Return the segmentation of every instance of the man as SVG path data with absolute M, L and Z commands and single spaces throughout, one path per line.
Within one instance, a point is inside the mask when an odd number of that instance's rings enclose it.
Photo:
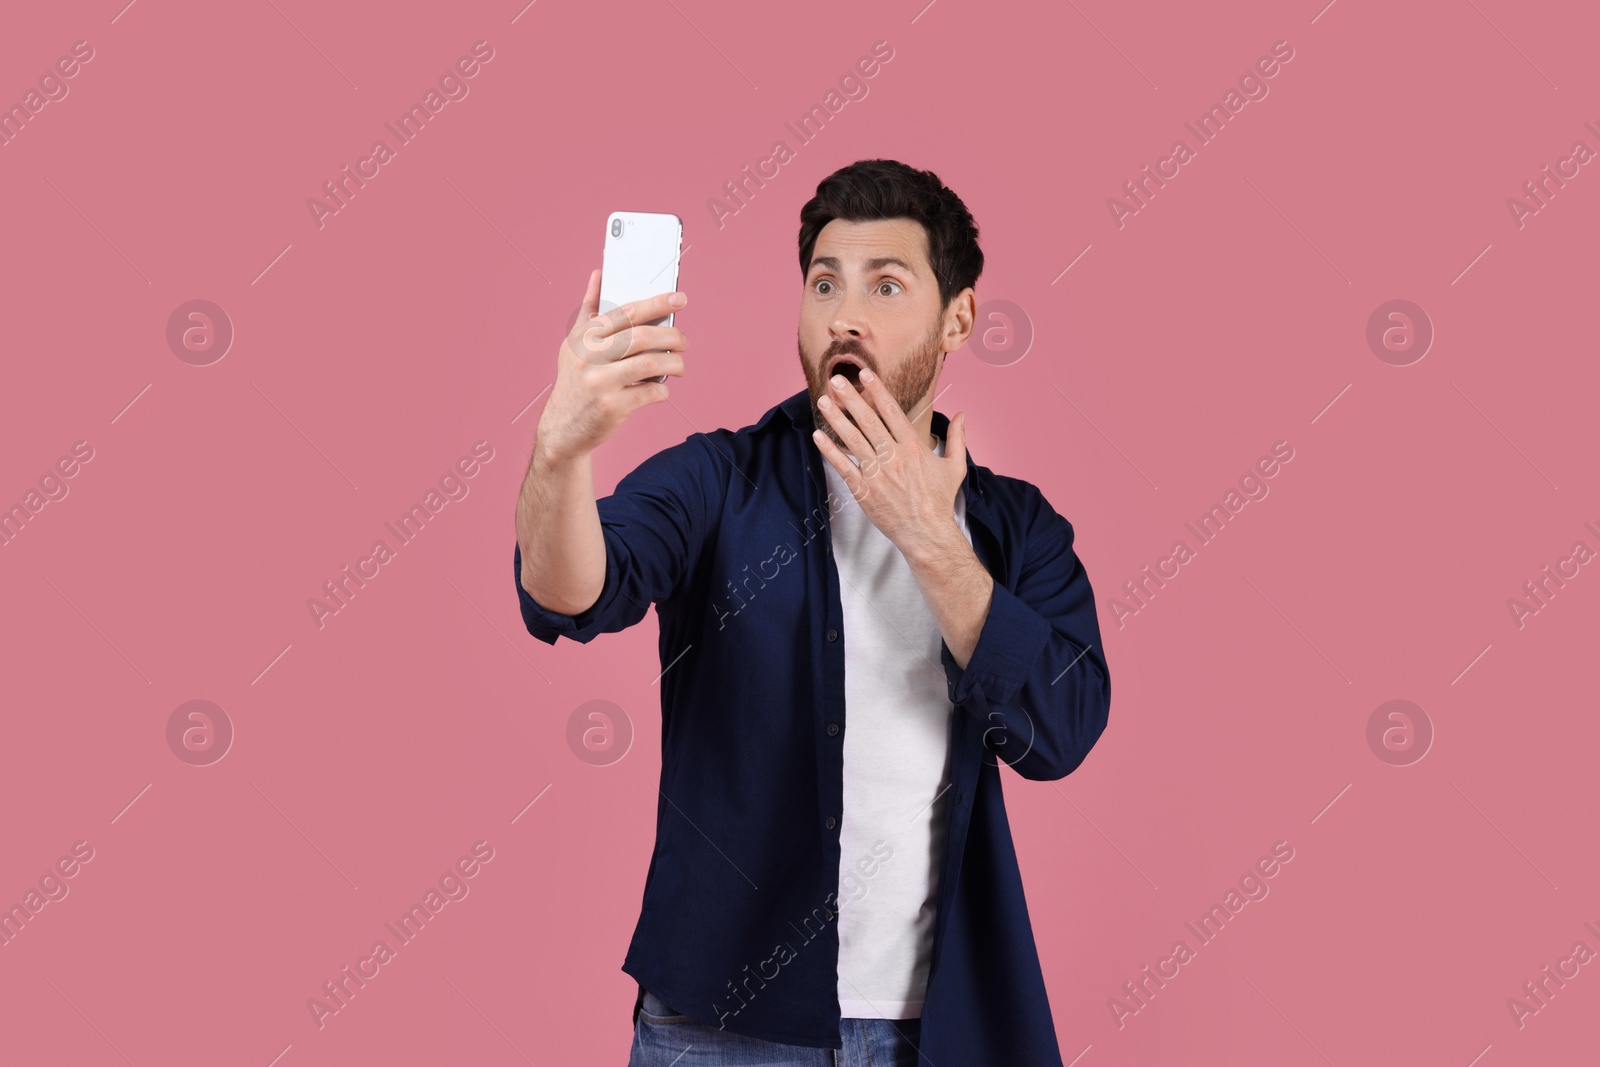
M 598 315 L 599 271 L 563 348 L 518 504 L 515 564 L 522 617 L 535 638 L 586 641 L 640 622 L 653 602 L 660 621 L 663 752 L 656 839 L 639 919 L 623 969 L 639 982 L 631 1067 L 755 1064 L 1059 1065 L 1061 1061 L 1001 794 L 1000 762 L 1027 779 L 1057 780 L 1079 766 L 1107 723 L 1109 683 L 1090 583 L 1072 548 L 1073 530 L 1032 485 L 975 465 L 967 454 L 964 412 L 953 421 L 931 409 L 944 359 L 969 340 L 983 258 L 970 212 L 932 173 L 873 159 L 830 174 L 801 211 L 798 351 L 807 386 L 744 429 L 695 435 L 647 459 L 596 502 L 589 457 L 635 409 L 667 399 L 668 385 L 643 378 L 684 375 L 687 344 L 681 329 L 644 325 L 686 305 L 677 293 Z

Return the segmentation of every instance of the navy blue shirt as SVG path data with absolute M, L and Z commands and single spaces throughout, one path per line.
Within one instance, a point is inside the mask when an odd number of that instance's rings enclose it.
M 695 435 L 648 458 L 597 503 L 606 549 L 605 584 L 596 603 L 576 617 L 545 610 L 522 589 L 520 548 L 513 553 L 521 611 L 529 633 L 552 646 L 560 635 L 581 642 L 639 623 L 654 603 L 659 618 L 663 736 L 656 837 L 638 922 L 622 969 L 678 1011 L 713 1027 L 789 1045 L 840 1048 L 837 976 L 843 749 L 846 716 L 845 645 L 839 576 L 831 551 L 829 495 L 806 390 L 769 410 L 754 426 Z M 1029 780 L 1058 780 L 1079 766 L 1106 726 L 1110 686 L 1089 578 L 1073 549 L 1073 529 L 1033 485 L 974 464 L 969 451 L 963 489 L 973 550 L 995 581 L 990 608 L 966 668 L 940 643 L 951 703 L 949 814 L 939 867 L 932 954 L 921 1024 L 922 1051 L 938 1067 L 1059 1065 L 1061 1060 L 1002 796 L 1000 762 Z M 946 437 L 949 419 L 934 411 L 931 431 Z

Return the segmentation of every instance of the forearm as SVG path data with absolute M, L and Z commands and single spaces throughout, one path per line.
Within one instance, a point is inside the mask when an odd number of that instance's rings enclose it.
M 951 654 L 959 667 L 966 669 L 986 620 L 993 593 L 994 581 L 952 519 L 950 526 L 907 557 L 908 562 Z
M 1015 586 L 993 583 L 976 645 L 959 663 L 953 643 L 941 652 L 954 703 L 984 727 L 984 747 L 1027 779 L 1056 780 L 1074 771 L 1104 730 L 1108 717 L 1110 685 L 1089 579 L 1072 548 L 1071 526 L 1053 514 L 1034 522 Z
M 577 615 L 596 603 L 604 586 L 607 555 L 596 502 L 590 453 L 560 458 L 547 455 L 536 442 L 519 496 L 516 511 L 516 527 L 522 562 L 520 579 L 524 589 L 539 605 L 560 614 Z

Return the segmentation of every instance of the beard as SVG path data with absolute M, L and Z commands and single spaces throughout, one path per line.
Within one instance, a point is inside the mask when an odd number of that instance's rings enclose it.
M 833 392 L 823 371 L 835 355 L 847 356 L 879 377 L 886 389 L 908 418 L 936 380 L 940 367 L 941 319 L 936 316 L 931 330 L 920 345 L 887 375 L 855 338 L 836 339 L 815 359 L 809 358 L 797 334 L 797 350 L 807 383 L 814 424 L 847 454 L 851 452 L 817 406 L 818 398 Z M 844 374 L 858 390 L 863 387 L 853 374 Z M 855 421 L 842 405 L 838 408 L 853 425 Z

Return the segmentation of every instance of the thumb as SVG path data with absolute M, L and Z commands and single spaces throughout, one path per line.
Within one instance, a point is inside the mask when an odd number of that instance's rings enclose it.
M 966 461 L 966 411 L 961 411 L 952 422 L 949 429 L 945 459 L 958 461 L 964 469 Z
M 601 271 L 597 268 L 591 274 L 581 306 L 580 311 L 581 318 L 586 321 L 598 314 L 599 306 L 600 283 Z

